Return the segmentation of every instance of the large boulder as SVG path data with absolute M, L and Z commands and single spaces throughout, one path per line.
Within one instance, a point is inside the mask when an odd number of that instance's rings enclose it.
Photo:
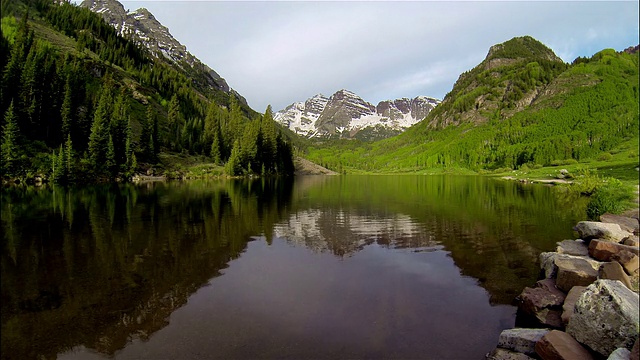
M 605 223 L 589 221 L 580 221 L 574 228 L 578 233 L 581 239 L 588 241 L 595 239 L 600 239 L 613 242 L 619 242 L 626 237 L 632 235 L 632 234 L 626 231 L 622 230 L 618 224 Z
M 541 324 L 556 328 L 562 328 L 563 324 L 561 318 L 561 307 L 565 299 L 565 294 L 556 288 L 553 279 L 546 279 L 537 282 L 534 288 L 526 287 L 519 296 L 520 302 L 519 307 L 521 311 Z
M 523 353 L 531 356 L 535 356 L 535 345 L 550 329 L 513 328 L 515 329 L 511 329 L 503 330 L 499 336 L 498 347 L 520 353 Z
M 558 268 L 557 273 L 556 285 L 561 291 L 568 292 L 573 286 L 587 286 L 594 282 L 597 278 L 597 272 L 588 261 L 582 258 L 558 258 L 555 262 Z
M 543 273 L 545 278 L 554 278 L 557 276 L 557 272 L 558 268 L 556 263 L 558 260 L 575 259 L 581 259 L 585 261 L 596 271 L 600 268 L 602 262 L 595 260 L 588 256 L 578 256 L 566 254 L 560 254 L 556 252 L 544 252 L 539 255 L 540 267 Z
M 553 330 L 543 336 L 540 341 L 536 344 L 535 349 L 540 358 L 544 360 L 589 360 L 593 358 L 587 349 L 586 349 L 571 336 L 563 331 Z
M 617 262 L 613 261 L 613 262 L 604 263 L 600 269 L 598 273 L 598 279 L 620 280 L 626 287 L 633 290 L 629 276 L 625 272 L 622 266 Z
M 563 240 L 562 242 L 558 242 L 557 245 L 556 252 L 560 254 L 564 254 L 578 256 L 588 256 L 588 248 L 584 241 L 580 239 L 576 240 Z
M 486 360 L 533 360 L 535 359 L 525 354 L 505 349 L 500 348 L 496 348 L 490 353 L 486 355 Z
M 575 311 L 575 304 L 581 295 L 584 290 L 587 288 L 583 286 L 574 286 L 568 293 L 563 304 L 563 312 L 561 318 L 564 325 L 566 326 L 573 315 Z
M 600 216 L 600 221 L 604 223 L 611 223 L 620 225 L 621 230 L 626 231 L 632 233 L 638 234 L 640 226 L 638 219 L 633 218 L 620 215 L 616 215 L 607 213 Z
M 622 244 L 599 240 L 594 240 L 590 242 L 588 249 L 589 249 L 589 255 L 593 258 L 597 260 L 604 261 L 611 261 L 613 255 L 615 255 L 622 251 L 628 251 L 635 255 L 639 255 L 639 248 Z
M 567 332 L 582 344 L 586 345 L 603 356 L 607 356 L 617 348 L 622 347 L 630 349 L 636 340 L 640 329 L 639 322 L 639 296 L 627 288 L 620 281 L 612 280 L 598 280 L 584 291 L 576 303 L 575 308 L 575 313 L 567 325 Z

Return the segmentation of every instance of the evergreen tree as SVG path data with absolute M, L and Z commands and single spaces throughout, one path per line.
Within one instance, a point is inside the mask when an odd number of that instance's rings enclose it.
M 213 159 L 214 164 L 218 165 L 222 163 L 221 158 L 221 156 L 220 135 L 218 130 L 214 135 L 213 141 L 211 147 L 210 155 Z
M 0 153 L 1 162 L 0 166 L 2 175 L 9 176 L 13 176 L 17 175 L 19 169 L 20 147 L 20 140 L 21 136 L 14 110 L 14 104 L 12 100 L 5 115 L 4 120 L 5 123 L 2 129 L 2 134 L 1 155 Z
M 62 128 L 62 133 L 65 138 L 71 135 L 71 130 L 74 125 L 73 117 L 72 100 L 72 91 L 69 77 L 67 77 L 65 84 L 65 89 L 64 96 L 60 111 L 61 112 Z
M 235 139 L 231 152 L 231 154 L 225 166 L 225 172 L 230 176 L 237 176 L 242 174 L 241 154 L 240 141 Z
M 274 172 L 277 155 L 277 136 L 271 105 L 268 106 L 262 119 L 261 126 L 261 152 L 262 160 L 266 172 L 269 173 Z
M 109 130 L 107 121 L 108 113 L 107 115 L 108 102 L 110 98 L 108 89 L 104 88 L 102 93 L 96 110 L 91 128 L 91 133 L 89 139 L 88 152 L 89 150 L 89 159 L 90 165 L 96 173 L 101 173 L 106 162 L 109 149 L 113 144 L 110 139 Z
M 140 151 L 143 155 L 143 159 L 151 162 L 154 155 L 153 152 L 153 128 L 155 120 L 155 114 L 151 104 L 147 105 L 146 117 L 141 119 L 141 132 L 139 144 Z

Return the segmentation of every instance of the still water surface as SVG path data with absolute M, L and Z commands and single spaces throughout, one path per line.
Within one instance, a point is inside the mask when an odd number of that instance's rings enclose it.
M 2 359 L 182 359 L 337 358 L 480 359 L 495 346 L 500 330 L 514 326 L 513 298 L 538 277 L 537 254 L 554 248 L 556 242 L 574 236 L 570 228 L 584 216 L 584 202 L 559 195 L 557 190 L 478 177 L 371 176 L 317 177 L 272 180 L 161 182 L 136 185 L 109 185 L 74 189 L 52 188 L 11 188 L 2 190 Z

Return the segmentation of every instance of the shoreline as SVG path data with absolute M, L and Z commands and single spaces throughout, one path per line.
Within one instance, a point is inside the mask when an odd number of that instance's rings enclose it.
M 499 337 L 496 348 L 484 357 L 489 360 L 579 359 L 639 360 L 639 330 L 639 265 L 640 250 L 638 238 L 639 231 L 638 208 L 627 210 L 623 215 L 603 214 L 598 221 L 581 221 L 573 228 L 579 234 L 579 239 L 559 241 L 555 251 L 540 253 L 539 258 L 541 273 L 540 280 L 530 287 L 525 288 L 516 299 L 518 309 L 514 328 L 503 330 Z

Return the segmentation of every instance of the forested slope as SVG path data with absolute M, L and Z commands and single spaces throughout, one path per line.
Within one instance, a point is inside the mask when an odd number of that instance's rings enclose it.
M 135 171 L 152 166 L 162 168 L 162 153 L 175 153 L 204 157 L 213 163 L 227 164 L 226 172 L 231 175 L 250 173 L 288 174 L 293 172 L 292 151 L 288 141 L 280 134 L 268 108 L 264 117 L 240 102 L 234 95 L 208 86 L 199 78 L 196 70 L 181 68 L 149 55 L 147 51 L 119 35 L 97 15 L 86 9 L 64 2 L 60 4 L 51 0 L 2 0 L 2 31 L 0 38 L 0 54 L 2 131 L 1 174 L 4 179 L 27 178 L 40 175 L 62 182 L 130 177 Z

